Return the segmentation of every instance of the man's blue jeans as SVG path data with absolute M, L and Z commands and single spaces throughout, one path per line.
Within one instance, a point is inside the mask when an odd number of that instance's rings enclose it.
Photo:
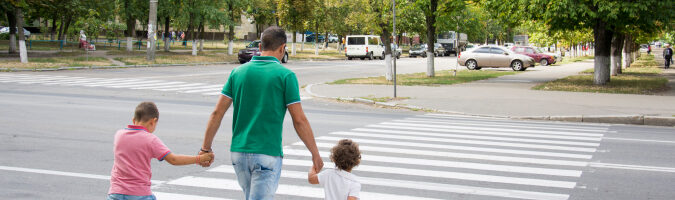
M 231 152 L 231 160 L 237 176 L 239 185 L 240 185 L 244 192 L 247 200 L 265 200 L 274 199 L 274 195 L 278 186 L 282 167 L 282 157 L 251 153 Z

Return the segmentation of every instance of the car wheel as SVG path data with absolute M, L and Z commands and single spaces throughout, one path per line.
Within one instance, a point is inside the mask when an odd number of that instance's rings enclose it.
M 467 69 L 472 70 L 481 69 L 477 66 L 477 62 L 474 60 L 468 60 L 468 62 L 467 60 L 465 64 L 467 68 Z
M 365 57 L 362 57 L 359 59 L 364 60 L 365 60 Z
M 372 51 L 371 53 L 370 53 L 367 55 L 369 60 L 373 60 L 374 58 Z
M 541 59 L 540 61 L 540 65 L 543 66 L 545 66 L 549 65 L 548 60 L 546 59 Z
M 384 52 L 383 52 L 380 58 L 380 60 L 384 60 L 385 56 Z
M 516 60 L 511 63 L 511 68 L 515 71 L 523 71 L 524 68 L 523 65 L 522 61 Z
M 425 53 L 421 55 L 423 56 L 421 57 L 426 58 L 427 56 L 427 54 Z
M 287 63 L 288 59 L 288 55 L 289 54 L 285 53 L 283 58 L 282 59 L 282 63 Z

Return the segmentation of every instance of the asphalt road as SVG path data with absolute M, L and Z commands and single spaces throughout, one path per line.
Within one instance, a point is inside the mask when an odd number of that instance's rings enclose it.
M 353 172 L 363 179 L 362 199 L 672 199 L 675 195 L 675 158 L 672 153 L 675 148 L 675 128 L 640 126 L 523 121 L 428 114 L 404 110 L 383 109 L 357 104 L 346 104 L 304 96 L 302 104 L 310 120 L 323 156 L 328 156 L 329 147 L 339 138 L 351 138 L 360 143 L 364 154 L 362 164 Z M 174 153 L 195 154 L 201 145 L 206 122 L 216 100 L 218 91 L 235 65 L 171 67 L 0 74 L 0 199 L 104 199 L 109 186 L 108 179 L 113 160 L 112 143 L 114 132 L 130 123 L 134 107 L 141 101 L 155 101 L 160 109 L 159 127 L 155 132 Z M 242 199 L 229 159 L 231 111 L 228 113 L 214 143 L 216 162 L 210 169 L 193 166 L 174 167 L 164 162 L 153 161 L 153 190 L 160 199 Z M 284 128 L 284 170 L 277 195 L 277 199 L 318 199 L 323 195 L 321 187 L 308 185 L 305 180 L 309 157 L 294 132 L 288 116 Z M 384 61 L 358 61 L 292 62 L 285 65 L 297 73 L 301 85 L 345 78 L 381 75 Z M 400 59 L 400 72 L 422 72 L 425 68 L 425 59 Z M 440 68 L 455 68 L 450 58 L 439 58 Z

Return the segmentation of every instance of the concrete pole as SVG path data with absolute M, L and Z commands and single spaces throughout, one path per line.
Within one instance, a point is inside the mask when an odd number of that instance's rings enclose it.
M 155 39 L 157 27 L 157 14 L 158 0 L 150 0 L 149 18 L 148 27 L 148 38 L 147 59 L 149 61 L 154 61 L 155 59 L 156 39 Z
M 393 61 L 393 77 L 392 75 L 394 87 L 394 92 L 393 97 L 396 98 L 397 98 L 397 91 L 396 84 L 397 86 L 396 79 L 396 65 L 397 55 L 396 57 L 397 52 L 398 44 L 397 46 L 396 29 L 396 14 L 395 9 L 396 7 L 395 0 L 392 0 L 393 4 L 393 9 L 392 7 L 393 13 L 393 31 L 392 31 L 394 47 L 393 52 L 394 52 Z M 388 45 L 390 44 L 385 44 Z

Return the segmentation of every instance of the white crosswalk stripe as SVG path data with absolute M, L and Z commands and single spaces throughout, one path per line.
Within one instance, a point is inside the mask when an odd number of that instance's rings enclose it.
M 131 78 L 95 78 L 70 76 L 50 75 L 15 74 L 0 74 L 0 83 L 36 84 L 44 85 L 65 86 L 104 87 L 102 88 L 120 89 L 149 90 L 165 92 L 192 94 L 194 93 L 208 96 L 216 96 L 221 95 L 223 84 L 190 83 L 178 81 L 172 81 L 151 79 Z M 311 99 L 311 97 L 302 96 L 301 100 Z
M 570 199 L 570 194 L 577 186 L 577 182 L 583 175 L 585 168 L 589 166 L 604 134 L 610 132 L 606 126 L 557 123 L 534 123 L 501 119 L 430 114 L 367 125 L 349 130 L 338 131 L 316 137 L 317 145 L 324 160 L 324 168 L 336 167 L 330 160 L 330 150 L 339 139 L 348 138 L 358 143 L 362 154 L 362 162 L 353 171 L 362 185 L 361 199 L 507 199 L 562 200 Z M 284 147 L 283 167 L 276 199 L 323 199 L 323 189 L 319 186 L 307 184 L 307 171 L 312 166 L 311 155 L 300 141 Z M 208 169 L 206 173 L 182 177 L 166 182 L 166 187 L 185 187 L 224 191 L 232 196 L 242 195 L 233 166 L 221 165 Z M 206 195 L 205 200 L 214 196 Z M 481 126 L 482 122 L 491 126 Z M 550 137 L 537 137 L 533 136 L 554 136 Z M 163 192 L 161 186 L 158 191 Z

